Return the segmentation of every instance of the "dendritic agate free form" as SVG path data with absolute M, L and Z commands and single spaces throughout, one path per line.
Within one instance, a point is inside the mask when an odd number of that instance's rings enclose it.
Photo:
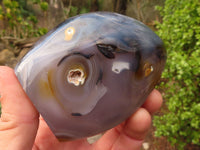
M 16 74 L 20 82 L 30 99 L 46 121 L 56 137 L 64 139 L 75 139 L 94 135 L 104 131 L 113 127 L 125 120 L 139 107 L 143 104 L 148 94 L 152 91 L 160 77 L 166 60 L 166 56 L 161 39 L 150 29 L 140 22 L 128 17 L 114 13 L 102 12 L 80 15 L 67 20 L 44 36 L 33 48 L 19 63 L 15 69 Z

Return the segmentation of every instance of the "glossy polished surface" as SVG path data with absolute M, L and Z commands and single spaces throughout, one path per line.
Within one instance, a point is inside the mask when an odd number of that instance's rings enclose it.
M 128 17 L 114 13 L 102 12 L 80 15 L 67 20 L 44 36 L 35 46 L 19 63 L 15 69 L 16 74 L 21 84 L 35 106 L 41 114 L 53 132 L 58 138 L 67 139 L 75 139 L 94 135 L 104 131 L 113 127 L 125 120 L 139 107 L 143 104 L 147 96 L 154 88 L 160 77 L 166 61 L 166 54 L 161 39 L 149 28 L 140 22 Z

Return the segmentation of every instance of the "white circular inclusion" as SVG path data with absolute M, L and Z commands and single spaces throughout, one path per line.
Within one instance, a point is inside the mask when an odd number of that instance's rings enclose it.
M 84 74 L 83 70 L 79 69 L 73 69 L 69 71 L 67 77 L 67 81 L 70 83 L 75 85 L 76 86 L 83 85 L 85 81 L 86 76 Z

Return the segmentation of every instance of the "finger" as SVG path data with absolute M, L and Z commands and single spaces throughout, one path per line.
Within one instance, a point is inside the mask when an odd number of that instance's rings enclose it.
M 143 108 L 141 108 L 137 110 L 136 113 L 131 116 L 127 121 L 123 127 L 119 127 L 118 130 L 118 131 L 120 134 L 119 138 L 117 140 L 113 146 L 113 149 L 117 149 L 121 150 L 125 148 L 123 147 L 127 147 L 124 149 L 129 150 L 140 150 L 142 143 L 151 125 L 151 117 L 147 110 Z
M 83 139 L 71 141 L 64 141 L 64 140 L 61 142 L 57 139 L 48 126 L 45 121 L 41 116 L 40 119 L 40 120 L 38 132 L 36 137 L 35 144 L 33 148 L 33 150 L 43 149 L 47 150 L 52 149 L 60 150 L 61 149 L 65 149 L 76 150 L 82 148 L 83 150 L 87 149 L 88 150 L 90 149 L 90 145 L 87 141 L 86 139 Z
M 100 149 L 101 148 L 107 150 L 113 149 L 113 150 L 117 149 L 118 150 L 125 150 L 123 149 L 130 150 L 140 150 L 143 140 L 151 124 L 151 116 L 146 109 L 142 108 L 140 108 L 125 122 L 117 127 L 110 130 L 106 133 L 104 135 L 101 139 L 94 144 L 95 147 Z
M 154 89 L 147 98 L 145 102 L 142 106 L 144 108 L 148 110 L 151 114 L 154 113 L 159 110 L 162 105 L 163 101 L 162 96 L 158 90 Z
M 34 141 L 38 126 L 38 114 L 36 110 L 26 95 L 16 77 L 14 71 L 10 68 L 1 66 L 0 69 L 0 92 L 1 96 L 0 100 L 2 107 L 2 112 L 0 120 L 0 145 L 1 149 L 31 149 Z
M 51 149 L 59 149 L 59 142 L 54 135 L 42 117 L 40 117 L 39 122 L 39 126 L 35 141 L 34 147 L 37 147 L 37 149 L 46 149 L 44 150 Z

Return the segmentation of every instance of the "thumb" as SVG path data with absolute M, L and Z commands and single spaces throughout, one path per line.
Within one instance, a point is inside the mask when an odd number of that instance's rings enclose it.
M 39 119 L 38 120 L 39 116 L 36 110 L 27 96 L 23 90 L 14 73 L 13 69 L 6 67 L 0 66 L 0 100 L 2 107 L 2 112 L 0 120 L 0 148 L 4 150 L 25 150 L 32 149 L 32 148 L 35 138 L 37 131 Z

